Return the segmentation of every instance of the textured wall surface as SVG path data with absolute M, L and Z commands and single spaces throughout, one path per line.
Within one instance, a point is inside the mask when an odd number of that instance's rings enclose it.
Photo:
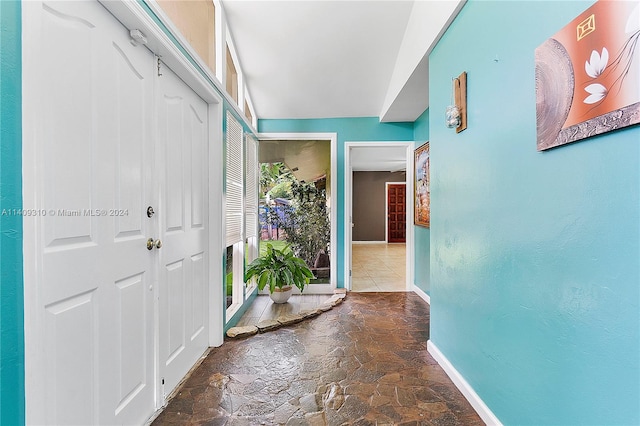
M 338 287 L 344 287 L 344 166 L 345 151 L 344 146 L 345 142 L 372 141 L 413 141 L 413 123 L 380 123 L 378 117 L 366 117 L 362 118 L 297 119 L 288 120 L 272 119 L 258 120 L 258 132 L 265 133 L 283 132 L 304 133 L 337 133 L 337 165 L 338 169 L 336 198 L 337 202 L 338 232 L 337 239 L 337 267 Z
M 22 247 L 22 218 L 16 211 L 22 208 L 21 103 L 21 11 L 20 2 L 12 1 L 1 1 L 0 7 L 0 99 L 0 213 L 0 316 L 0 425 L 15 425 L 24 424 L 24 338 L 23 312 Z
M 385 208 L 386 204 L 386 182 L 405 182 L 406 176 L 404 172 L 357 171 L 353 173 L 353 179 L 352 183 L 353 187 L 353 218 L 352 241 L 385 241 L 386 222 L 385 218 L 386 214 Z
M 544 152 L 536 152 L 535 49 L 594 2 L 517 2 L 468 2 L 430 56 L 431 242 L 431 339 L 504 424 L 533 425 L 640 425 L 640 274 L 640 126 L 630 127 Z M 468 73 L 468 129 L 459 134 L 442 123 L 445 107 L 450 103 L 451 79 L 464 71 Z

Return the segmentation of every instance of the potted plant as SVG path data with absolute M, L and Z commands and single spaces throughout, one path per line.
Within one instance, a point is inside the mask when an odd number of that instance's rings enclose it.
M 245 282 L 247 282 L 254 277 L 256 277 L 259 290 L 263 290 L 268 285 L 271 297 L 275 303 L 286 303 L 291 295 L 294 285 L 302 292 L 313 276 L 311 271 L 303 260 L 297 257 L 287 248 L 280 250 L 275 248 L 268 242 L 266 253 L 262 256 L 257 258 L 250 263 L 246 271 Z

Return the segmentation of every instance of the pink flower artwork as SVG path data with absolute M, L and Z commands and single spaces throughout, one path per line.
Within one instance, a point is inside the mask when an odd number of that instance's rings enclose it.
M 541 151 L 640 123 L 640 1 L 614 1 L 600 0 L 536 49 L 536 102 L 537 124 L 537 148 Z

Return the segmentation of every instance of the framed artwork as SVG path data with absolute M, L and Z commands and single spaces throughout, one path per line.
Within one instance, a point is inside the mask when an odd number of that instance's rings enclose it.
M 552 37 L 537 48 L 535 54 L 537 137 L 537 150 L 541 151 L 625 127 L 640 123 L 640 1 L 613 1 L 599 0 Z
M 430 165 L 429 156 L 429 142 L 427 142 L 416 149 L 414 153 L 414 223 L 419 226 L 430 227 L 430 186 L 429 169 Z

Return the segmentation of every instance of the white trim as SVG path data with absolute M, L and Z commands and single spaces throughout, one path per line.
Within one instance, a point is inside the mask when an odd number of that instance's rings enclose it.
M 226 30 L 225 43 L 225 50 L 224 54 L 225 60 L 225 73 L 226 75 L 226 48 L 228 48 L 233 62 L 233 65 L 237 75 L 237 91 L 238 101 L 232 100 L 232 103 L 235 103 L 244 115 L 244 102 L 245 96 L 244 77 L 238 56 L 236 52 L 235 45 L 228 26 L 224 29 Z M 225 75 L 225 80 L 224 86 L 226 90 L 226 80 L 229 76 Z M 229 98 L 231 98 L 229 93 Z
M 406 193 L 406 181 L 402 182 L 385 182 L 385 242 L 389 243 L 388 232 L 389 225 L 388 221 L 389 215 L 388 208 L 389 184 L 400 184 L 405 185 L 405 210 L 407 202 L 406 199 L 407 198 Z M 405 212 L 405 228 L 408 228 L 409 224 L 408 220 L 406 218 L 406 209 Z M 405 244 L 406 242 L 406 236 L 405 238 Z
M 241 240 L 232 245 L 233 249 L 232 268 L 233 273 L 232 292 L 232 305 L 227 310 L 226 324 L 228 324 L 235 314 L 241 308 L 244 303 L 244 290 L 245 286 L 244 279 L 244 249 L 245 243 Z M 225 292 L 226 290 L 226 274 L 225 276 Z
M 213 0 L 214 8 L 214 14 L 215 46 L 216 58 L 215 56 L 216 65 L 215 76 L 218 82 L 223 82 L 223 72 L 226 72 L 223 58 L 226 57 L 224 36 L 226 33 L 226 20 L 224 16 L 222 4 L 220 0 Z
M 337 287 L 337 247 L 338 237 L 337 226 L 338 222 L 337 209 L 338 202 L 337 147 L 337 133 L 259 133 L 257 136 L 259 140 L 330 140 L 331 150 L 331 166 L 330 195 L 331 199 L 330 218 L 331 233 L 330 250 L 330 285 L 331 291 Z M 327 292 L 326 287 L 321 284 L 315 284 L 305 287 L 305 294 L 311 294 L 318 293 L 322 294 Z
M 353 190 L 352 186 L 353 178 L 353 171 L 351 165 L 351 150 L 350 143 L 346 142 L 344 150 L 344 163 L 345 167 L 344 182 L 344 186 L 343 190 L 344 194 L 344 264 L 345 283 L 344 286 L 348 291 L 352 291 L 352 248 L 351 246 L 353 226 L 352 209 L 352 194 Z
M 225 327 L 233 317 L 240 309 L 244 302 L 243 300 L 243 303 L 232 303 L 227 309 L 226 307 Z M 225 296 L 226 294 L 226 281 L 225 283 Z
M 368 244 L 385 244 L 388 242 L 384 241 L 352 241 L 352 244 L 363 244 L 361 245 Z
M 384 224 L 385 242 L 387 243 L 389 242 L 388 229 L 389 225 L 388 220 L 389 216 L 388 209 L 389 184 L 390 183 L 386 182 L 385 181 L 385 192 L 384 197 L 385 203 Z M 405 193 L 406 191 L 406 186 L 405 188 Z
M 344 184 L 344 221 L 345 225 L 344 242 L 345 287 L 351 291 L 351 278 L 350 274 L 351 264 L 351 247 L 352 229 L 350 225 L 352 224 L 352 197 L 353 171 L 351 165 L 351 149 L 355 147 L 393 147 L 404 146 L 406 150 L 406 194 L 413 194 L 414 169 L 413 158 L 413 152 L 415 143 L 412 141 L 381 141 L 371 142 L 363 141 L 361 142 L 351 141 L 345 143 L 345 160 L 344 165 L 345 169 Z M 414 243 L 414 226 L 409 226 L 409 221 L 408 219 L 406 233 L 406 282 L 405 291 L 412 291 L 414 279 L 414 272 L 415 268 L 414 263 L 415 250 Z M 407 218 L 413 218 L 413 201 L 406 203 L 406 212 Z
M 222 261 L 225 230 L 224 223 L 224 211 L 220 208 L 221 200 L 224 200 L 223 185 L 224 177 L 223 173 L 224 169 L 223 134 L 222 128 L 223 118 L 223 107 L 222 103 L 215 105 L 209 104 L 209 122 L 215 124 L 208 129 L 212 141 L 209 145 L 209 162 L 210 166 L 209 173 L 209 239 L 208 243 L 209 257 L 209 297 L 211 301 L 209 315 L 209 346 L 216 347 L 222 345 L 224 338 L 223 309 L 223 293 L 220 287 L 220 280 L 224 275 L 222 268 Z
M 484 422 L 488 425 L 503 426 L 500 421 L 484 402 L 471 386 L 432 341 L 428 339 L 427 346 L 427 350 L 434 358 L 472 406 Z
M 420 297 L 428 304 L 430 305 L 430 296 L 425 292 L 414 284 L 412 287 L 413 292 L 417 294 Z
M 250 92 L 247 86 L 245 86 L 245 101 L 248 107 L 250 115 L 252 116 L 252 123 L 257 129 L 257 116 L 255 112 L 255 108 L 252 101 L 251 97 Z M 244 108 L 244 104 L 243 106 L 243 110 L 245 113 L 245 119 L 246 117 L 246 111 Z

